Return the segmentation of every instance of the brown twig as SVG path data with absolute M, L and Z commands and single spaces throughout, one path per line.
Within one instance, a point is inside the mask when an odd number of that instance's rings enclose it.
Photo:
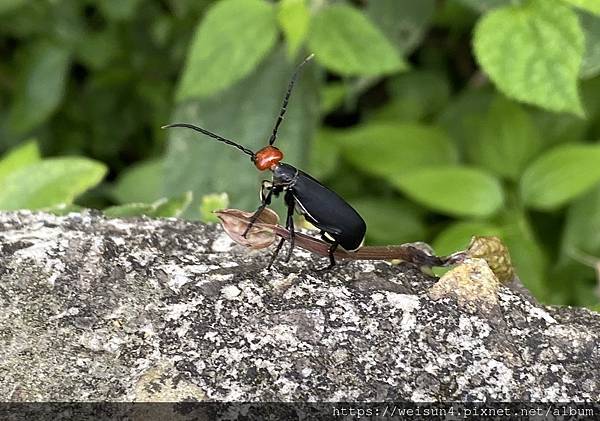
M 428 251 L 422 244 L 415 243 L 401 245 L 381 246 L 365 246 L 353 252 L 338 249 L 334 253 L 335 259 L 364 260 L 401 260 L 422 267 L 447 266 L 457 263 L 462 256 L 456 254 L 446 257 L 439 257 Z M 215 211 L 226 231 L 234 241 L 247 246 L 257 248 L 266 247 L 274 242 L 275 236 L 290 240 L 290 231 L 276 223 L 260 221 L 255 223 L 250 231 L 247 239 L 240 240 L 239 232 L 246 227 L 250 220 L 251 213 L 233 209 L 225 209 L 219 211 Z M 300 232 L 295 232 L 295 245 L 301 248 L 324 257 L 328 256 L 330 244 L 319 239 Z M 262 234 L 260 246 L 254 245 L 251 239 L 252 233 L 259 230 Z M 264 235 L 266 229 L 274 234 L 271 242 L 265 246 Z

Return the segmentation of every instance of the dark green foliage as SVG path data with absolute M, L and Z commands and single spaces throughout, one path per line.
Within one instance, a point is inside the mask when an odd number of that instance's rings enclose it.
M 186 129 L 159 130 L 162 125 L 176 121 L 197 124 L 256 150 L 266 144 L 293 68 L 311 51 L 316 57 L 301 73 L 277 142 L 289 162 L 308 171 L 353 203 L 367 220 L 369 245 L 427 240 L 443 255 L 464 247 L 472 235 L 500 235 L 508 245 L 521 278 L 538 297 L 548 302 L 598 307 L 600 238 L 600 11 L 597 0 L 444 0 L 371 0 L 367 1 L 301 0 L 0 0 L 0 152 L 7 152 L 0 161 L 0 209 L 31 208 L 64 213 L 88 206 L 103 208 L 111 216 L 177 216 L 210 220 L 212 208 L 226 206 L 253 209 L 258 205 L 257 190 L 261 178 L 245 154 Z

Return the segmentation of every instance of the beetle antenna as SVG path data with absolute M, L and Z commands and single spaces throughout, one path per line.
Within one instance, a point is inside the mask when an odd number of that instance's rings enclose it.
M 217 140 L 225 143 L 231 146 L 235 147 L 251 157 L 254 161 L 255 154 L 252 150 L 248 149 L 237 143 L 209 131 L 200 127 L 191 124 L 183 123 L 176 123 L 167 125 L 161 127 L 162 129 L 178 127 L 189 128 L 199 132 Z
M 271 145 L 275 142 L 277 135 L 278 129 L 284 118 L 285 113 L 286 113 L 289 100 L 292 90 L 301 69 L 304 65 L 314 57 L 314 54 L 311 54 L 303 60 L 298 66 L 294 72 L 288 85 L 287 91 L 284 98 L 280 111 L 279 115 L 274 126 L 272 133 L 269 139 L 269 145 Z

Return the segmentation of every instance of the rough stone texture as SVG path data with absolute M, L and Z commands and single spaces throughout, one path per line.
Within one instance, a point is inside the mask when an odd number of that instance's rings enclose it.
M 0 396 L 12 401 L 51 400 L 171 401 L 176 400 L 316 401 L 395 400 L 600 400 L 600 315 L 581 309 L 544 307 L 513 289 L 497 284 L 474 290 L 495 296 L 470 300 L 462 288 L 463 281 L 486 282 L 486 273 L 475 261 L 464 276 L 456 271 L 433 287 L 437 280 L 405 265 L 392 266 L 380 261 L 343 263 L 334 271 L 318 274 L 312 268 L 325 262 L 298 249 L 289 264 L 278 263 L 270 273 L 263 268 L 270 257 L 268 250 L 250 252 L 232 244 L 220 228 L 172 219 L 108 220 L 93 212 L 62 217 L 22 212 L 0 214 Z

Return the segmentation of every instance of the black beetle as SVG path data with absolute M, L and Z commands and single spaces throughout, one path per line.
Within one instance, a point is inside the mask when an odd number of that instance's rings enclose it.
M 273 145 L 277 137 L 277 132 L 287 110 L 288 102 L 296 79 L 302 66 L 314 56 L 310 55 L 296 69 L 289 83 L 282 105 L 267 146 L 255 153 L 239 144 L 202 128 L 186 123 L 177 123 L 163 126 L 163 128 L 183 127 L 193 129 L 219 141 L 235 147 L 251 157 L 252 161 L 259 171 L 272 170 L 272 181 L 264 180 L 260 191 L 261 204 L 253 215 L 244 233 L 246 235 L 264 208 L 270 204 L 272 197 L 284 192 L 284 200 L 287 207 L 286 227 L 290 232 L 290 246 L 285 261 L 289 261 L 294 245 L 294 229 L 293 214 L 295 209 L 321 231 L 322 239 L 330 243 L 329 252 L 330 264 L 324 269 L 329 269 L 335 265 L 334 252 L 339 245 L 347 251 L 354 251 L 362 246 L 367 226 L 359 213 L 337 194 L 306 173 L 288 164 L 282 163 L 283 153 Z M 272 265 L 285 240 L 281 238 L 274 252 L 268 267 Z

